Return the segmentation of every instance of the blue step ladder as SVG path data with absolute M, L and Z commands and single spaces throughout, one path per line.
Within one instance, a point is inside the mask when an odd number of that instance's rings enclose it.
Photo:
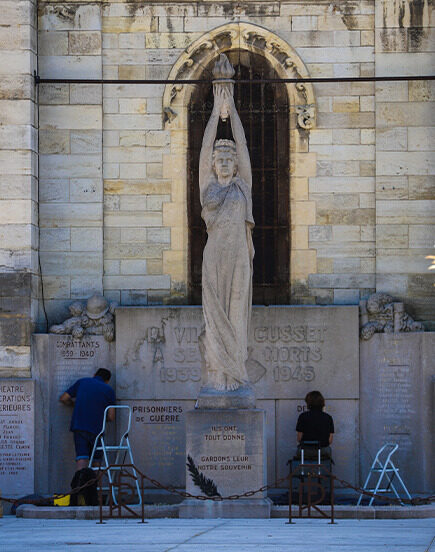
M 108 480 L 111 485 L 102 489 L 107 491 L 111 488 L 113 504 L 118 506 L 116 477 L 122 469 L 122 465 L 127 464 L 134 465 L 133 457 L 129 437 L 129 433 L 131 426 L 131 410 L 130 406 L 124 405 L 111 405 L 105 408 L 102 428 L 95 440 L 92 452 L 89 461 L 89 467 L 97 472 L 100 469 L 106 469 Z M 105 434 L 106 430 L 107 416 L 109 409 L 124 410 L 128 410 L 128 417 L 127 428 L 122 434 L 118 445 L 110 445 L 106 444 L 106 438 Z M 138 498 L 138 502 L 134 504 L 127 505 L 129 506 L 142 504 L 142 496 L 136 470 L 131 468 L 135 481 L 135 485 Z M 101 465 L 99 466 L 92 466 L 96 451 L 101 451 L 103 455 Z M 115 462 L 109 463 L 109 455 L 116 453 Z M 115 464 L 116 466 L 110 465 Z
M 408 499 L 412 499 L 405 484 L 399 474 L 399 470 L 394 464 L 392 460 L 392 455 L 398 450 L 399 445 L 395 443 L 386 443 L 379 449 L 371 466 L 362 490 L 376 494 L 383 493 L 387 493 L 392 491 L 403 507 L 404 504 L 393 482 L 395 477 L 402 487 Z M 369 489 L 369 482 L 372 475 L 378 477 L 375 487 Z M 357 504 L 359 506 L 364 495 L 360 494 Z M 368 506 L 372 506 L 375 497 L 371 497 Z M 388 482 L 386 487 L 380 486 Z M 387 481 L 383 483 L 385 477 Z

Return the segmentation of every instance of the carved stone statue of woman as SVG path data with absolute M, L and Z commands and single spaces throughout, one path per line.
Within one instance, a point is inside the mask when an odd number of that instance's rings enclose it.
M 214 81 L 214 107 L 205 131 L 200 155 L 199 180 L 202 215 L 207 228 L 208 238 L 203 254 L 202 277 L 202 294 L 205 330 L 201 344 L 207 373 L 206 387 L 224 391 L 233 391 L 249 383 L 246 369 L 248 332 L 251 315 L 253 261 L 254 251 L 252 239 L 252 229 L 254 225 L 251 194 L 252 178 L 250 159 L 243 127 L 236 109 L 232 93 L 234 86 L 218 81 Z M 215 140 L 220 116 L 229 116 L 234 140 Z

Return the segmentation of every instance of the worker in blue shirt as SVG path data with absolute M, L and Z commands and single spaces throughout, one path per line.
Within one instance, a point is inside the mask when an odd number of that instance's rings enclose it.
M 102 428 L 105 408 L 115 404 L 115 392 L 108 384 L 111 377 L 111 371 L 100 367 L 93 377 L 82 378 L 78 380 L 61 395 L 59 399 L 64 405 L 75 405 L 71 421 L 70 429 L 73 433 L 76 452 L 76 470 L 88 467 L 89 460 L 96 437 Z M 115 409 L 110 408 L 106 417 L 108 421 L 115 421 Z M 101 461 L 102 451 L 96 451 L 94 457 L 98 465 Z

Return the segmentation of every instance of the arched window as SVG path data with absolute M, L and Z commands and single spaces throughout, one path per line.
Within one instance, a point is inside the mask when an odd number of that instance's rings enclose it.
M 254 267 L 253 304 L 288 304 L 290 295 L 289 266 L 290 252 L 289 248 L 290 232 L 289 193 L 289 111 L 287 91 L 283 83 L 242 84 L 235 85 L 235 101 L 245 132 L 250 153 L 253 176 L 252 196 L 255 225 L 253 236 L 255 250 Z M 202 253 L 207 237 L 205 225 L 201 218 L 198 181 L 199 155 L 205 128 L 213 106 L 213 94 L 211 85 L 199 85 L 193 94 L 189 108 L 189 146 L 188 161 L 189 179 L 187 203 L 188 207 L 189 241 L 189 298 L 191 304 L 201 304 Z M 235 50 L 226 53 L 236 70 L 235 78 L 253 80 L 265 78 L 277 78 L 277 74 L 263 56 L 251 52 Z M 230 122 L 219 122 L 217 138 L 232 138 Z M 209 77 L 213 62 L 204 72 Z

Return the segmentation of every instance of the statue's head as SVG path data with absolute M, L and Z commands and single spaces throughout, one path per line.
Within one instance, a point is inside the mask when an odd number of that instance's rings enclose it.
M 220 139 L 215 142 L 213 150 L 213 168 L 218 179 L 227 179 L 235 175 L 238 169 L 237 162 L 237 153 L 234 141 L 225 139 Z

